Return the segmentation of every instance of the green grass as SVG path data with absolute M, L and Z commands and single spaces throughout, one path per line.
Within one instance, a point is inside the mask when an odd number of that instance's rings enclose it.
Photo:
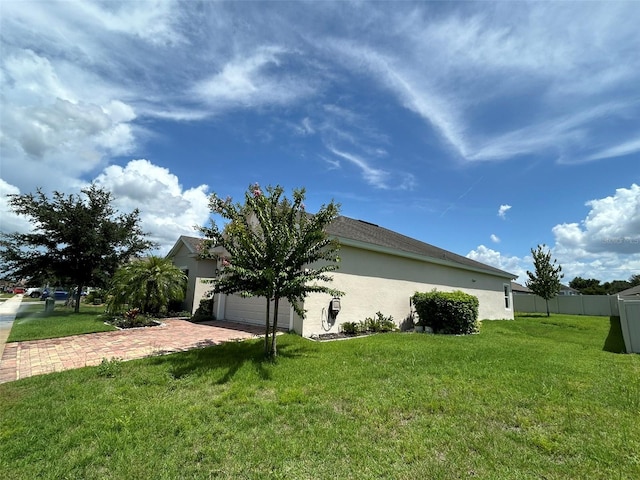
M 612 329 L 608 317 L 520 317 L 515 321 L 484 321 L 480 335 L 459 337 L 393 333 L 337 342 L 317 343 L 291 335 L 280 336 L 280 358 L 273 364 L 262 360 L 260 341 L 241 342 L 166 356 L 57 373 L 0 385 L 0 477 L 4 479 L 57 478 L 112 479 L 130 478 L 321 479 L 456 479 L 469 477 L 487 479 L 637 479 L 640 468 L 640 355 L 620 355 L 603 349 Z
M 103 321 L 98 318 L 98 314 L 103 311 L 105 307 L 98 307 L 82 305 L 79 313 L 73 313 L 73 309 L 59 305 L 55 305 L 55 311 L 48 313 L 44 313 L 44 302 L 22 304 L 14 322 L 7 342 L 16 342 L 21 341 L 63 337 L 73 335 L 116 330 L 111 325 L 105 325 Z

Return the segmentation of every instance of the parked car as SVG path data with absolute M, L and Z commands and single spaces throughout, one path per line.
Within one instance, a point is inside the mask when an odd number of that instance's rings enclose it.
M 14 287 L 13 289 L 13 293 L 16 294 L 24 294 L 25 292 L 25 288 L 23 287 Z
M 32 288 L 27 288 L 25 295 L 30 297 L 33 298 L 38 298 L 42 296 L 43 289 L 40 287 L 30 287 Z
M 68 297 L 68 291 L 65 290 L 60 288 L 58 288 L 52 291 L 48 289 L 45 289 L 42 294 L 41 299 L 42 300 L 44 300 L 51 297 L 55 300 L 66 300 Z

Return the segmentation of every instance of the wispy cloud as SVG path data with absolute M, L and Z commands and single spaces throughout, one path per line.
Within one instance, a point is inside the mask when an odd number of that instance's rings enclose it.
M 500 243 L 501 239 L 496 235 L 491 233 L 490 238 L 493 243 Z
M 365 181 L 373 186 L 383 189 L 389 188 L 386 182 L 389 177 L 389 172 L 371 166 L 362 158 L 356 155 L 338 150 L 332 147 L 327 148 L 335 155 L 347 161 L 358 168 L 361 171 Z
M 640 152 L 640 138 L 638 138 L 611 147 L 600 151 L 587 157 L 587 160 L 591 161 L 596 160 L 619 157 L 635 153 Z
M 250 55 L 235 59 L 224 66 L 221 71 L 204 80 L 197 83 L 193 88 L 193 92 L 215 108 L 221 106 L 251 107 L 274 104 L 285 105 L 312 94 L 315 90 L 310 79 L 306 79 L 279 68 L 281 64 L 281 58 L 295 53 L 280 47 L 273 46 L 259 48 Z

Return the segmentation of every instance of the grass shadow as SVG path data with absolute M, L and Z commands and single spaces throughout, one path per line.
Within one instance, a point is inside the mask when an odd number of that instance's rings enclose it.
M 626 353 L 626 349 L 622 332 L 620 318 L 619 316 L 610 316 L 610 326 L 608 334 L 603 347 L 603 351 L 615 353 Z
M 518 318 L 551 318 L 546 315 L 546 313 L 516 313 L 515 316 L 516 320 Z
M 277 363 L 279 359 L 293 358 L 305 355 L 312 349 L 307 343 L 280 341 L 285 337 L 280 335 L 278 345 L 278 358 L 274 360 L 266 357 L 264 353 L 264 340 L 262 339 L 227 342 L 217 345 L 203 344 L 202 347 L 184 352 L 149 358 L 150 362 L 155 365 L 166 365 L 170 375 L 175 379 L 179 379 L 189 375 L 207 375 L 216 370 L 222 373 L 215 383 L 220 384 L 228 383 L 242 367 L 248 364 L 252 365 L 261 379 L 270 380 L 270 371 L 269 366 Z

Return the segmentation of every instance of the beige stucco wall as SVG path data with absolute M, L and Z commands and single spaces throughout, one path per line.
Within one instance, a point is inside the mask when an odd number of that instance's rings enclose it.
M 212 278 L 215 274 L 216 264 L 216 260 L 198 260 L 195 254 L 191 253 L 187 247 L 183 244 L 173 257 L 171 257 L 173 263 L 178 267 L 189 272 L 188 277 L 187 290 L 185 298 L 185 310 L 193 312 L 198 308 L 200 298 L 202 298 L 206 290 L 211 289 L 207 285 L 200 282 L 200 279 Z
M 391 315 L 398 324 L 411 314 L 409 299 L 417 291 L 425 292 L 436 288 L 441 291 L 461 290 L 479 298 L 479 319 L 513 319 L 513 300 L 509 287 L 509 309 L 505 308 L 504 285 L 509 285 L 510 279 L 426 262 L 342 245 L 340 253 L 340 269 L 332 274 L 334 280 L 330 286 L 347 293 L 341 299 L 341 310 L 334 324 L 328 321 L 327 311 L 331 297 L 327 295 L 313 294 L 306 299 L 304 306 L 307 312 L 302 328 L 302 335 L 307 336 L 330 332 L 337 332 L 340 324 L 349 321 L 361 321 L 379 311 L 386 316 Z

